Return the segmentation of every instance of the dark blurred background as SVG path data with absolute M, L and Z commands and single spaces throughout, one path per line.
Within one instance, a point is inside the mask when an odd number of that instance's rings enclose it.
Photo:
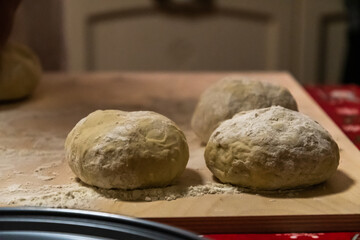
M 291 72 L 302 84 L 336 84 L 344 82 L 359 82 L 359 61 L 355 62 L 359 57 L 359 0 L 120 0 L 36 0 L 23 0 L 18 10 L 11 39 L 27 44 L 40 56 L 44 69 L 48 71 L 115 71 L 119 70 L 140 71 L 228 71 L 285 70 Z

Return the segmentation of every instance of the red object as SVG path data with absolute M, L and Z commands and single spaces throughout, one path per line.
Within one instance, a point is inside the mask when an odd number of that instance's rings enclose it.
M 360 149 L 360 86 L 356 85 L 344 85 L 342 86 L 306 86 L 305 88 L 307 91 L 322 108 L 330 117 L 343 131 L 352 142 Z
M 356 233 L 357 232 L 349 232 L 343 233 L 295 233 L 273 234 L 223 234 L 205 235 L 208 239 L 215 240 L 360 240 L 360 232 Z

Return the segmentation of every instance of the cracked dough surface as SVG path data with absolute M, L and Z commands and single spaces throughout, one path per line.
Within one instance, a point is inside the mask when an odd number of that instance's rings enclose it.
M 268 107 L 275 105 L 278 105 L 293 110 L 297 110 L 297 103 L 289 91 L 284 87 L 240 77 L 233 76 L 231 77 L 227 77 L 219 81 L 204 91 L 200 98 L 192 117 L 191 124 L 193 130 L 203 143 L 207 143 L 208 140 L 211 134 L 222 121 L 229 119 L 237 113 L 243 111 Z
M 147 111 L 127 112 L 115 110 L 99 110 L 90 114 L 86 117 L 78 122 L 68 136 L 65 143 L 66 157 L 71 168 L 76 175 L 84 182 L 88 184 L 103 188 L 113 188 L 130 189 L 167 186 L 182 174 L 187 164 L 189 156 L 189 151 L 185 136 L 181 130 L 171 120 L 157 113 Z
M 237 114 L 231 119 L 224 121 L 212 134 L 205 150 L 206 164 L 213 174 L 222 182 L 260 190 L 292 189 L 317 184 L 325 181 L 333 175 L 337 169 L 339 162 L 339 148 L 328 132 L 324 128 L 304 114 L 277 106 L 273 107 L 242 112 Z

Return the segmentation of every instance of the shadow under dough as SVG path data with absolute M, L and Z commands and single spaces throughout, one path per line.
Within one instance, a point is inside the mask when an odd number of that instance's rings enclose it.
M 179 179 L 175 180 L 175 182 L 169 186 L 163 187 L 150 188 L 140 189 L 127 190 L 121 189 L 105 189 L 89 185 L 83 182 L 78 178 L 76 178 L 76 181 L 83 186 L 93 189 L 96 192 L 101 196 L 109 199 L 113 199 L 122 201 L 141 202 L 149 201 L 168 200 L 173 200 L 177 198 L 185 197 L 188 191 L 190 186 L 200 185 L 204 182 L 200 174 L 195 171 L 196 170 L 186 168 L 184 172 Z
M 0 112 L 6 110 L 10 110 L 15 109 L 23 105 L 28 102 L 31 98 L 31 96 L 27 96 L 22 98 L 10 100 L 0 100 Z
M 175 184 L 187 186 L 201 185 L 204 184 L 204 181 L 200 174 L 195 170 L 194 169 L 186 168 L 180 178 L 176 180 Z
M 235 186 L 241 191 L 245 193 L 260 195 L 265 197 L 274 198 L 309 198 L 318 197 L 336 194 L 343 192 L 351 188 L 352 185 L 354 185 L 354 180 L 347 175 L 346 173 L 341 170 L 337 170 L 333 176 L 325 182 L 315 185 L 303 188 L 295 189 L 270 191 L 258 190 L 243 187 Z M 213 180 L 218 183 L 221 183 L 217 178 L 213 176 Z
M 355 183 L 353 179 L 348 176 L 345 172 L 341 170 L 337 170 L 333 176 L 331 178 L 324 182 L 320 184 L 307 188 L 300 192 L 298 196 L 295 197 L 300 198 L 311 198 L 315 197 L 326 196 L 341 193 L 346 191 L 350 189 L 354 184 Z

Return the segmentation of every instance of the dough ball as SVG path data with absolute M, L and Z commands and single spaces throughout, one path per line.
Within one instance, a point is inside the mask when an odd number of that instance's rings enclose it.
M 234 77 L 228 77 L 221 80 L 210 87 L 202 94 L 196 108 L 192 118 L 191 125 L 193 130 L 203 143 L 207 143 L 210 136 L 217 126 L 223 121 L 230 118 L 239 112 L 244 111 L 261 108 L 264 108 L 276 105 L 282 106 L 289 109 L 297 110 L 297 104 L 290 92 L 286 88 L 268 83 L 261 82 L 244 78 Z
M 0 101 L 9 100 L 14 100 L 23 98 L 29 96 L 34 90 L 38 84 L 41 77 L 41 66 L 39 61 L 35 54 L 31 50 L 25 46 L 20 44 L 8 43 L 0 54 Z
M 216 177 L 222 182 L 260 190 L 270 190 L 299 188 L 320 183 L 326 180 L 335 173 L 339 163 L 339 148 L 328 132 L 316 122 L 301 113 L 278 106 L 254 110 L 238 113 L 231 119 L 225 121 L 213 132 L 205 149 L 205 157 L 207 166 Z
M 157 113 L 145 111 L 133 112 L 127 112 L 115 110 L 107 110 L 103 111 L 97 110 L 78 122 L 68 136 L 65 143 L 66 157 L 71 168 L 77 177 L 87 184 L 103 188 L 113 188 L 130 189 L 167 186 L 183 173 L 188 161 L 189 155 L 188 147 L 185 136 L 181 130 L 171 120 Z

